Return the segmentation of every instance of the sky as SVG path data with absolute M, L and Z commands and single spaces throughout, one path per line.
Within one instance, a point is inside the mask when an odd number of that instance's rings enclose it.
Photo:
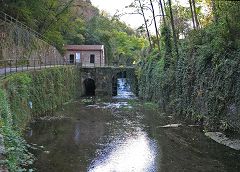
M 107 12 L 111 15 L 113 15 L 117 12 L 115 11 L 124 11 L 125 6 L 127 6 L 131 4 L 132 0 L 91 0 L 92 4 L 97 7 L 101 10 L 103 10 Z M 142 25 L 143 22 L 141 16 L 135 15 L 126 15 L 122 17 L 121 16 L 121 20 L 132 27 L 133 29 L 137 28 Z
M 124 7 L 130 5 L 133 0 L 91 0 L 92 4 L 97 7 L 101 10 L 103 10 L 107 12 L 111 15 L 113 15 L 117 12 L 115 11 L 121 11 L 119 12 L 125 11 Z M 124 22 L 130 26 L 134 29 L 136 29 L 142 25 L 144 21 L 143 20 L 141 16 L 137 15 L 125 15 L 120 18 L 123 22 Z M 188 4 L 188 0 L 178 0 L 179 3 L 184 5 Z M 154 30 L 153 25 L 151 28 L 152 33 Z M 173 4 L 175 2 L 177 2 L 173 0 Z M 158 7 L 155 9 L 158 10 Z M 147 14 L 150 15 L 152 14 Z

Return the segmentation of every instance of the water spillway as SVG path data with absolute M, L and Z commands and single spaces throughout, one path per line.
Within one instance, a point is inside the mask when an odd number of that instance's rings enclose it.
M 130 84 L 129 84 L 127 79 L 125 78 L 118 78 L 117 81 L 117 95 L 113 97 L 116 99 L 132 99 L 136 98 L 131 89 Z

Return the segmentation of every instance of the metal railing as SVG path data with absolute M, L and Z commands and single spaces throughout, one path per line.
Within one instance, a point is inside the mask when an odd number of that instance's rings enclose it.
M 71 65 L 78 65 L 75 63 L 71 63 L 70 61 L 62 60 L 50 60 L 46 59 L 40 60 L 40 59 L 22 60 L 17 60 L 9 59 L 7 60 L 0 60 L 0 76 L 6 76 L 6 75 L 18 72 L 20 72 L 32 70 L 39 70 L 47 68 L 62 66 Z
M 58 59 L 53 60 L 47 59 L 28 59 L 30 60 L 22 59 L 23 60 L 15 59 L 9 59 L 7 60 L 0 60 L 0 76 L 5 76 L 13 73 L 26 71 L 33 70 L 33 71 L 38 70 L 54 67 L 65 66 L 71 66 L 69 65 L 75 66 L 81 68 L 91 68 L 102 67 L 121 68 L 133 68 L 134 66 L 111 65 L 91 63 L 81 64 L 83 63 L 75 63 L 77 62 L 70 60 Z

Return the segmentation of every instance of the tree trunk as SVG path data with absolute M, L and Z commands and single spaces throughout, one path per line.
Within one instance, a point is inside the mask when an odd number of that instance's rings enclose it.
M 141 0 L 138 0 L 139 4 L 142 14 L 144 20 L 145 28 L 147 32 L 148 41 L 149 41 L 150 47 L 152 50 L 152 44 L 150 35 L 148 27 L 147 22 L 144 11 L 143 6 L 141 2 Z
M 215 23 L 218 23 L 218 16 L 216 8 L 215 0 L 211 0 L 212 10 L 213 15 L 213 19 Z
M 156 35 L 158 50 L 160 54 L 160 43 L 158 30 L 156 21 L 154 8 L 153 5 L 152 0 L 150 0 L 150 4 L 151 6 L 152 12 L 154 23 Z
M 196 10 L 195 0 L 192 0 L 192 3 L 194 15 L 195 19 L 196 26 L 197 30 L 199 27 L 199 23 L 197 15 Z
M 194 31 L 196 28 L 194 16 L 192 4 L 192 0 L 189 0 L 190 7 L 192 20 Z
M 179 58 L 178 49 L 177 41 L 175 29 L 173 17 L 172 9 L 171 0 L 168 0 L 169 4 L 170 17 L 172 28 L 174 42 L 175 50 L 176 50 L 177 58 Z
M 166 11 L 166 5 L 167 7 L 165 0 L 163 0 L 163 2 L 165 13 Z
M 164 24 L 164 26 L 166 26 L 166 22 L 165 15 L 162 2 L 163 1 L 159 0 L 160 8 L 161 11 Z

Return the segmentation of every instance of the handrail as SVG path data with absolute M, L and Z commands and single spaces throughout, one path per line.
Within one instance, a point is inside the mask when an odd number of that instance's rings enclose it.
M 57 59 L 53 60 L 45 59 L 27 59 L 29 60 L 23 59 L 22 60 L 16 59 L 9 59 L 5 60 L 0 60 L 0 76 L 6 76 L 7 74 L 11 74 L 13 73 L 26 71 L 33 70 L 39 70 L 47 68 L 62 66 L 69 65 L 77 65 L 75 64 L 74 64 L 69 61 L 62 60 Z
M 39 70 L 53 67 L 64 66 L 75 66 L 79 68 L 104 68 L 108 67 L 115 68 L 134 68 L 134 66 L 122 66 L 101 64 L 95 64 L 91 65 L 87 64 L 77 63 L 70 60 L 60 59 L 49 59 L 43 58 L 45 59 L 12 59 L 0 60 L 0 76 L 6 76 L 6 75 L 18 72 L 20 72 L 32 70 Z

